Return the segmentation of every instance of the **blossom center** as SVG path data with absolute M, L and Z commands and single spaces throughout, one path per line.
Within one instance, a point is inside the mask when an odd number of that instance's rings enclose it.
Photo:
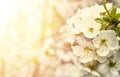
M 87 46 L 84 48 L 84 52 L 92 51 L 93 50 L 89 47 Z
M 108 67 L 114 67 L 116 64 L 116 62 L 111 60 L 112 59 L 108 59 L 109 61 L 108 65 L 107 63 Z
M 89 28 L 89 30 L 92 34 L 94 30 L 93 28 Z
M 106 46 L 107 44 L 106 45 L 107 41 L 106 39 L 102 39 L 101 42 L 100 46 L 101 45 L 102 45 Z

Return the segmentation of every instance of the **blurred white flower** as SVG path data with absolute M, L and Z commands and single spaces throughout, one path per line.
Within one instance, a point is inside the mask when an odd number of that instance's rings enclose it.
M 58 67 L 55 73 L 56 77 L 80 77 L 84 76 L 84 72 L 75 66 L 69 63 L 70 64 L 65 64 Z
M 57 50 L 56 53 L 58 57 L 59 58 L 64 61 L 68 62 L 69 61 L 75 60 L 74 57 L 75 59 L 75 55 L 70 51 L 66 52 L 62 50 Z
M 97 54 L 101 56 L 105 56 L 109 54 L 110 50 L 114 50 L 114 49 L 118 48 L 118 40 L 117 40 L 115 31 L 111 30 L 105 30 L 107 31 L 104 30 L 100 32 L 97 37 L 94 38 L 93 43 L 94 45 L 97 49 Z
M 99 77 L 100 76 L 100 73 L 93 69 L 92 69 L 83 64 L 84 64 L 79 62 L 78 60 L 75 64 L 77 66 L 77 68 L 79 68 L 79 69 L 84 71 L 84 77 L 96 77 L 96 76 Z M 92 63 L 92 62 L 86 63 L 86 64 Z M 93 63 L 93 64 L 95 64 L 95 63 Z M 93 68 L 94 68 L 94 65 Z M 93 61 L 93 62 L 95 62 Z
M 89 18 L 96 18 L 100 17 L 100 13 L 105 12 L 105 10 L 103 6 L 104 5 L 101 5 L 95 4 L 95 6 L 87 7 L 83 9 L 79 9 L 78 11 L 80 15 L 78 15 L 82 18 L 80 19 Z M 107 5 L 106 3 L 107 9 L 110 9 L 112 6 L 112 4 L 108 3 Z
M 67 25 L 66 28 L 73 34 L 80 34 L 81 32 L 81 27 L 80 26 L 82 25 L 71 24 L 69 25 Z M 80 22 L 79 21 L 79 23 L 80 23 Z
M 79 45 L 72 46 L 73 52 L 75 55 L 80 57 L 79 60 L 80 62 L 85 63 L 86 63 L 93 60 L 95 51 L 95 49 L 92 44 L 92 43 L 86 40 L 85 39 L 85 38 L 80 37 L 78 38 L 79 42 Z
M 102 5 L 98 5 L 96 4 L 95 6 L 87 7 L 83 9 L 78 9 L 77 13 L 69 19 L 67 20 L 68 28 L 73 34 L 77 34 L 81 33 L 81 29 L 87 37 L 92 38 L 97 35 L 100 28 L 101 27 L 99 23 L 95 22 L 94 19 L 100 17 L 100 13 L 103 12 L 105 12 L 105 10 L 103 6 Z M 106 5 L 109 10 L 112 6 L 112 4 L 108 4 Z M 85 21 L 83 25 L 82 21 Z M 87 17 L 87 21 L 86 19 Z M 86 28 L 85 26 L 86 24 Z
M 96 4 L 95 6 L 87 7 L 83 9 L 78 9 L 77 13 L 69 19 L 67 20 L 67 24 L 76 24 L 74 23 L 78 22 L 83 19 L 88 18 L 96 18 L 100 17 L 100 13 L 103 12 L 105 12 L 105 10 L 103 6 L 102 5 L 100 6 Z M 107 4 L 107 5 L 109 9 L 112 5 L 113 4 Z
M 80 22 L 82 18 L 81 17 L 80 15 L 81 13 L 78 9 L 77 13 L 67 20 L 67 24 L 75 24 L 76 22 Z
M 102 77 L 120 77 L 119 70 L 120 72 L 120 61 L 117 59 L 120 57 L 114 57 L 114 59 L 110 59 L 106 62 L 102 64 L 101 63 L 98 67 L 98 71 L 104 76 Z M 120 54 L 116 54 L 119 55 L 120 55 Z M 114 54 L 114 56 L 115 56 L 115 55 Z
M 81 33 L 81 29 L 82 31 L 81 26 L 82 25 L 83 26 L 81 22 L 81 18 L 79 12 L 76 13 L 76 14 L 69 19 L 67 21 L 68 26 L 67 24 L 69 31 L 70 29 L 73 34 L 77 34 Z M 79 23 L 79 24 L 78 25 L 78 23 Z
M 102 25 L 98 23 L 92 18 L 88 18 L 84 19 L 81 21 L 82 25 L 78 23 L 78 26 L 81 26 L 81 30 L 84 34 L 86 37 L 90 38 L 94 38 L 94 37 L 98 35 L 96 34 L 99 34 L 101 26 Z

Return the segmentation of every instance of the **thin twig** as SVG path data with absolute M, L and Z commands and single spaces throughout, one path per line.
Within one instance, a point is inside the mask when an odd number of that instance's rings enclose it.
M 111 16 L 106 6 L 106 0 L 103 0 L 103 7 L 104 7 L 106 11 L 109 16 L 110 18 Z

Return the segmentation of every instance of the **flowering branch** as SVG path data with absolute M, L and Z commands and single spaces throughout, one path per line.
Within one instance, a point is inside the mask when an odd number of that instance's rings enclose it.
M 110 10 L 107 9 L 106 4 L 106 0 L 103 0 L 103 6 L 106 12 L 104 13 L 107 13 L 102 15 L 102 17 L 98 18 L 95 19 L 95 20 L 102 25 L 101 30 L 114 30 L 119 37 L 120 35 L 120 23 L 119 25 L 120 21 L 120 13 L 117 13 L 118 9 L 116 6 L 112 6 L 112 9 Z
M 103 0 L 103 7 L 104 7 L 106 11 L 109 16 L 110 18 L 111 16 L 106 6 L 106 0 Z
M 68 41 L 71 45 L 71 46 L 73 53 L 74 54 L 76 55 L 80 63 L 83 64 L 85 70 L 93 75 L 97 76 L 104 75 L 101 77 L 107 77 L 112 74 L 113 74 L 114 70 L 113 72 L 109 72 L 113 70 L 114 67 L 115 71 L 115 72 L 119 70 L 120 70 L 120 68 L 115 69 L 117 68 L 116 67 L 120 66 L 120 60 L 117 60 L 120 55 L 120 54 L 117 54 L 119 50 L 119 47 L 120 39 L 117 38 L 120 36 L 120 15 L 119 11 L 120 9 L 113 5 L 109 3 L 106 3 L 106 0 L 103 0 L 103 5 L 98 5 L 92 6 L 88 8 L 80 9 L 78 11 L 72 18 L 67 21 L 67 29 L 70 34 L 69 38 L 71 37 L 74 39 L 69 39 L 69 41 Z M 107 72 L 103 69 L 101 68 L 105 68 L 108 72 Z M 111 77 L 115 77 L 114 75 Z M 103 66 L 105 67 L 102 67 Z M 119 77 L 120 75 L 118 76 Z

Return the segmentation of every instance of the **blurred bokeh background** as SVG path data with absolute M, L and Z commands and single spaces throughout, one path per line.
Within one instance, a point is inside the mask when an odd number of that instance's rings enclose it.
M 0 77 L 65 77 L 59 75 L 63 73 L 63 72 L 67 73 L 68 70 L 71 71 L 75 71 L 73 70 L 78 69 L 76 67 L 72 66 L 73 62 L 73 58 L 71 52 L 70 45 L 66 43 L 65 44 L 64 38 L 65 40 L 64 35 L 62 32 L 62 28 L 60 28 L 66 24 L 66 20 L 72 16 L 74 14 L 75 14 L 78 8 L 83 8 L 88 7 L 95 4 L 95 3 L 102 4 L 102 0 L 0 0 Z M 78 76 L 75 72 L 75 75 L 68 76 L 71 77 L 78 77 Z M 66 69 L 64 67 L 69 68 L 73 68 L 75 69 Z M 112 0 L 108 0 L 109 3 Z M 65 69 L 63 69 L 61 70 L 61 67 Z

